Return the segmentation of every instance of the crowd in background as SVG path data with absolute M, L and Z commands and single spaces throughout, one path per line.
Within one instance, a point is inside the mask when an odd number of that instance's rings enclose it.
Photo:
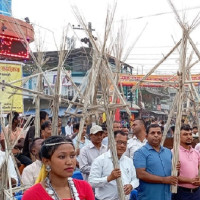
M 178 172 L 177 176 L 171 176 L 173 151 L 161 145 L 161 142 L 165 125 L 164 121 L 157 121 L 155 117 L 150 120 L 136 119 L 129 123 L 126 121 L 113 121 L 113 132 L 116 148 L 119 167 L 114 169 L 113 165 L 112 154 L 110 150 L 108 133 L 106 123 L 99 125 L 85 123 L 80 138 L 78 136 L 80 124 L 68 121 L 62 133 L 62 121 L 60 116 L 58 120 L 58 136 L 52 136 L 52 120 L 45 111 L 40 111 L 40 136 L 36 137 L 34 124 L 27 130 L 23 130 L 24 121 L 20 119 L 19 113 L 14 112 L 7 115 L 7 121 L 10 122 L 1 133 L 0 138 L 1 141 L 0 162 L 3 162 L 4 152 L 7 147 L 5 142 L 6 137 L 13 146 L 12 150 L 19 170 L 21 174 L 22 183 L 19 183 L 19 177 L 17 176 L 16 169 L 10 157 L 8 168 L 13 185 L 23 184 L 32 188 L 25 193 L 22 199 L 41 199 L 41 193 L 45 198 L 66 199 L 65 195 L 71 199 L 78 199 L 115 200 L 119 199 L 119 197 L 116 180 L 121 177 L 123 185 L 123 189 L 127 200 L 189 200 L 195 200 L 200 199 L 200 178 L 198 174 L 200 159 L 200 143 L 193 148 L 192 145 L 194 139 L 198 138 L 198 131 L 197 126 L 190 127 L 182 121 L 180 132 L 180 137 L 179 160 L 177 167 Z M 47 173 L 44 180 L 41 179 L 41 185 L 35 184 L 43 168 Z M 172 123 L 166 136 L 173 139 L 175 127 L 176 126 Z M 178 185 L 178 190 L 177 194 L 171 194 L 170 185 Z M 87 183 L 69 179 L 71 176 L 86 181 Z M 64 154 L 63 151 L 68 152 L 66 155 L 59 155 Z M 40 192 L 37 196 L 36 188 Z M 65 164 L 66 169 L 61 170 Z M 63 186 L 58 184 L 63 181 Z M 54 157 L 57 152 L 58 158 Z M 69 181 L 65 181 L 66 176 Z M 46 192 L 41 189 L 46 188 Z M 66 188 L 71 192 L 66 192 Z M 66 158 L 66 163 L 63 162 Z

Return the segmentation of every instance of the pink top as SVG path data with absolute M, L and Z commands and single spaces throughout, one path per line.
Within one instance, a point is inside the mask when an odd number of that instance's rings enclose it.
M 39 183 L 38 183 L 27 190 L 24 194 L 22 198 L 22 200 L 53 200 L 48 194 L 41 184 Z M 79 195 L 80 200 L 94 200 L 95 198 L 93 193 L 92 188 L 86 181 L 81 180 L 73 179 L 75 185 L 78 193 Z M 61 199 L 64 200 L 73 200 L 71 199 Z
M 180 176 L 186 177 L 189 178 L 196 178 L 194 177 L 198 176 L 198 167 L 200 163 L 200 156 L 199 152 L 194 149 L 191 147 L 189 151 L 181 146 L 180 145 L 179 152 L 179 158 L 181 166 L 180 169 Z M 191 184 L 187 183 L 182 183 L 178 185 L 186 188 L 195 188 L 198 187 Z

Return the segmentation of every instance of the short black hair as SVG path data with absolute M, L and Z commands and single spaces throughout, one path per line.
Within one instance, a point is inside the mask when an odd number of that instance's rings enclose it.
M 185 124 L 182 125 L 180 130 L 183 130 L 188 131 L 192 130 L 190 126 L 191 125 Z
M 102 126 L 103 131 L 107 131 L 107 127 L 106 126 Z
M 30 145 L 29 150 L 31 152 L 33 148 L 34 146 L 35 148 L 35 144 L 37 140 L 42 139 L 43 138 L 37 137 L 35 138 L 34 138 Z
M 103 130 L 103 131 L 107 131 L 107 124 L 105 123 L 104 122 L 101 126 Z
M 161 133 L 162 131 L 161 126 L 157 124 L 150 124 L 147 128 L 147 134 L 148 134 L 151 128 L 155 128 L 159 127 L 161 129 Z
M 165 124 L 165 123 L 162 119 L 160 123 L 163 125 Z
M 15 111 L 8 113 L 7 116 L 8 124 L 9 122 L 10 118 L 9 120 L 10 116 L 12 116 L 12 120 L 11 118 L 13 124 L 14 120 L 17 120 L 18 116 L 19 118 L 19 113 Z
M 52 117 L 49 117 L 49 121 L 53 122 L 51 121 L 53 120 Z
M 183 119 L 181 119 L 181 123 L 184 123 L 186 121 Z
M 55 151 L 59 146 L 63 144 L 62 142 L 70 143 L 73 147 L 74 149 L 74 146 L 71 139 L 69 139 L 63 136 L 52 136 L 48 138 L 44 141 L 43 140 L 42 146 L 40 152 L 41 159 L 42 158 L 51 159 L 52 156 Z M 58 144 L 50 146 L 46 146 L 45 144 L 52 144 L 54 143 L 58 143 Z
M 45 128 L 49 127 L 51 125 L 51 121 L 45 121 L 41 126 L 41 130 L 45 130 Z
M 47 115 L 49 114 L 45 111 L 40 111 L 40 122 L 43 120 L 45 120 Z
M 136 121 L 140 121 L 140 124 L 141 122 L 144 126 L 146 130 L 146 124 L 144 120 L 145 119 L 139 118 L 137 118 L 133 120 L 133 122 Z
M 171 129 L 174 133 L 175 131 L 175 126 L 171 126 Z
M 114 137 L 115 139 L 118 134 L 125 136 L 127 136 L 127 134 L 126 134 L 122 131 L 120 130 L 116 130 L 118 131 L 114 131 Z
M 73 128 L 77 130 L 79 130 L 80 124 L 81 123 L 77 123 L 73 125 Z
M 193 126 L 192 130 L 193 129 L 198 129 L 198 127 L 197 126 Z

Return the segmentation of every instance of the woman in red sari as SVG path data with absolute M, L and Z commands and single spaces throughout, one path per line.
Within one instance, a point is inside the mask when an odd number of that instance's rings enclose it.
M 43 163 L 45 167 L 46 172 L 47 172 L 42 181 L 38 183 L 26 191 L 23 196 L 22 200 L 54 200 L 52 199 L 59 200 L 95 200 L 94 195 L 91 186 L 87 182 L 80 180 L 72 179 L 71 177 L 75 168 L 76 164 L 76 156 L 75 149 L 72 143 L 72 141 L 61 136 L 52 136 L 45 140 L 42 146 L 41 151 L 41 155 Z

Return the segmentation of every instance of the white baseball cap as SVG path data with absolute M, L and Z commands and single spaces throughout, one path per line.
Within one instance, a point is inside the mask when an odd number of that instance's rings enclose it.
M 95 134 L 99 132 L 103 132 L 103 130 L 101 126 L 97 125 L 93 125 L 90 130 L 90 134 Z

